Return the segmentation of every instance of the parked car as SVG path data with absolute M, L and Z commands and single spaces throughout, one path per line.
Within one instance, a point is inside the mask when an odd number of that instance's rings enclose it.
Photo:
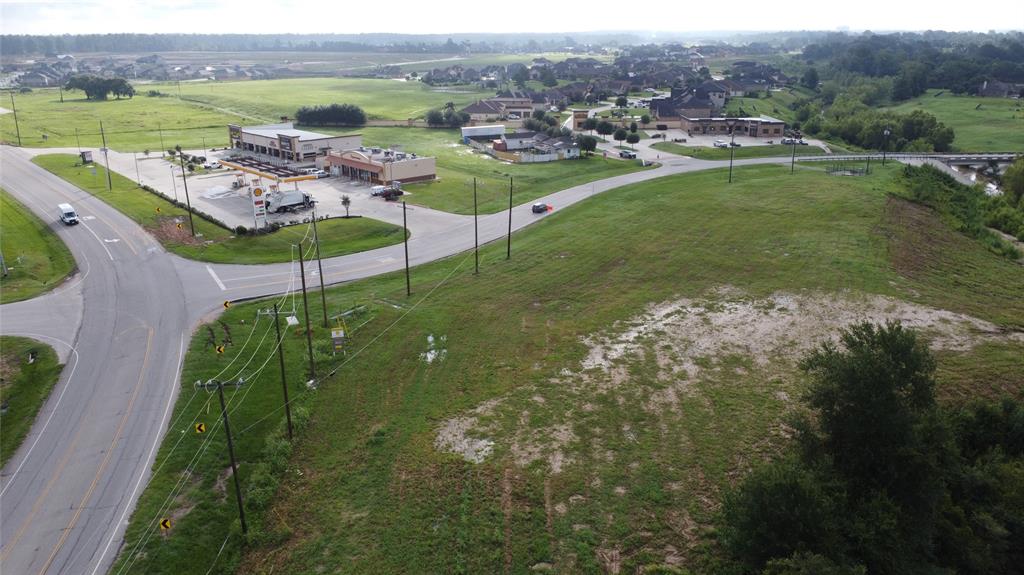
M 618 153 L 621 158 L 630 159 L 636 159 L 636 153 L 632 151 L 628 150 L 622 150 Z
M 719 148 L 726 148 L 730 147 L 728 143 L 722 140 L 715 140 L 713 144 L 714 147 Z
M 732 147 L 741 147 L 741 144 L 736 142 L 730 142 L 729 146 L 730 145 Z
M 801 139 L 796 142 L 800 145 L 810 145 L 805 140 Z
M 551 209 L 549 205 L 542 203 L 534 203 L 531 208 L 533 213 L 545 213 Z
M 325 178 L 329 177 L 329 173 L 321 169 L 320 169 L 316 171 L 314 175 L 319 179 L 320 178 Z
M 371 187 L 371 196 L 377 197 L 383 195 L 388 188 L 388 186 L 379 185 Z
M 790 145 L 794 144 L 798 141 L 797 140 L 793 138 L 786 137 L 781 140 L 781 143 L 785 145 Z
M 651 138 L 663 138 L 665 137 L 664 134 L 659 133 L 655 133 L 651 135 Z
M 206 169 L 217 169 L 221 167 L 221 165 L 218 161 L 214 160 L 204 164 L 203 167 Z

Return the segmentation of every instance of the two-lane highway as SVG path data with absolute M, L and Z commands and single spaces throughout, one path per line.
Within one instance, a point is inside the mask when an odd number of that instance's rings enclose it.
M 114 556 L 125 519 L 145 481 L 177 389 L 179 367 L 190 328 L 198 314 L 187 313 L 174 264 L 161 247 L 130 220 L 101 201 L 25 161 L 19 149 L 2 148 L 2 185 L 57 230 L 74 254 L 79 270 L 67 286 L 39 299 L 0 308 L 3 333 L 38 334 L 67 343 L 53 346 L 72 359 L 40 414 L 35 426 L 0 478 L 0 571 L 14 574 L 103 572 Z M 64 228 L 56 220 L 56 204 L 63 202 L 75 204 L 83 221 L 80 225 Z

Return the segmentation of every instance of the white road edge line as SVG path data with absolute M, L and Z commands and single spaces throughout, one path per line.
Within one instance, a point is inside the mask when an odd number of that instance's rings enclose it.
M 106 252 L 111 261 L 115 260 L 114 259 L 110 251 L 107 247 L 105 242 L 83 221 L 81 224 L 83 226 L 94 236 Z
M 114 528 L 107 543 L 99 557 L 91 574 L 96 575 L 121 525 L 125 522 L 127 514 L 134 508 L 133 502 L 139 489 L 145 474 L 151 467 L 147 465 L 140 471 L 138 479 L 129 498 L 126 507 L 119 520 L 114 524 Z M 184 333 L 180 339 L 178 367 L 172 380 L 172 386 L 180 385 L 180 378 L 183 365 L 184 349 Z M 176 395 L 172 392 L 169 396 L 158 430 L 165 430 L 171 409 Z M 155 452 L 163 436 L 162 432 L 157 434 L 145 461 L 152 461 Z
M 78 354 L 77 350 L 74 346 L 56 338 L 39 334 L 25 333 L 12 333 L 8 335 L 19 335 L 39 339 L 48 339 L 67 346 L 71 351 L 75 360 L 64 386 L 57 398 L 57 400 L 42 427 L 39 431 L 28 450 L 16 469 L 11 475 L 0 493 L 0 498 L 4 494 L 13 483 L 16 477 L 24 464 L 29 458 L 40 438 L 44 435 L 49 424 L 57 410 L 66 391 L 71 386 L 78 361 Z
M 226 287 L 209 264 L 207 264 L 206 268 L 208 272 L 220 289 L 222 291 L 226 291 Z

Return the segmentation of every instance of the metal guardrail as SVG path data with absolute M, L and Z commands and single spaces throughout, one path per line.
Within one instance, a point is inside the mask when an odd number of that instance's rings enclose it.
M 990 161 L 1012 161 L 1024 154 L 1012 152 L 998 153 L 959 154 L 927 153 L 888 153 L 830 154 L 807 156 L 796 155 L 802 161 L 842 161 L 846 160 L 853 161 L 860 160 L 873 159 L 912 160 L 966 161 L 985 162 Z

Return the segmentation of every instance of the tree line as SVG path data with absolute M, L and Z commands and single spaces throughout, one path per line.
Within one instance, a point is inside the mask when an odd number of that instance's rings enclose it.
M 366 114 L 360 107 L 350 104 L 339 104 L 335 103 L 330 105 L 302 106 L 295 113 L 295 121 L 300 124 L 316 126 L 363 126 L 367 120 Z

